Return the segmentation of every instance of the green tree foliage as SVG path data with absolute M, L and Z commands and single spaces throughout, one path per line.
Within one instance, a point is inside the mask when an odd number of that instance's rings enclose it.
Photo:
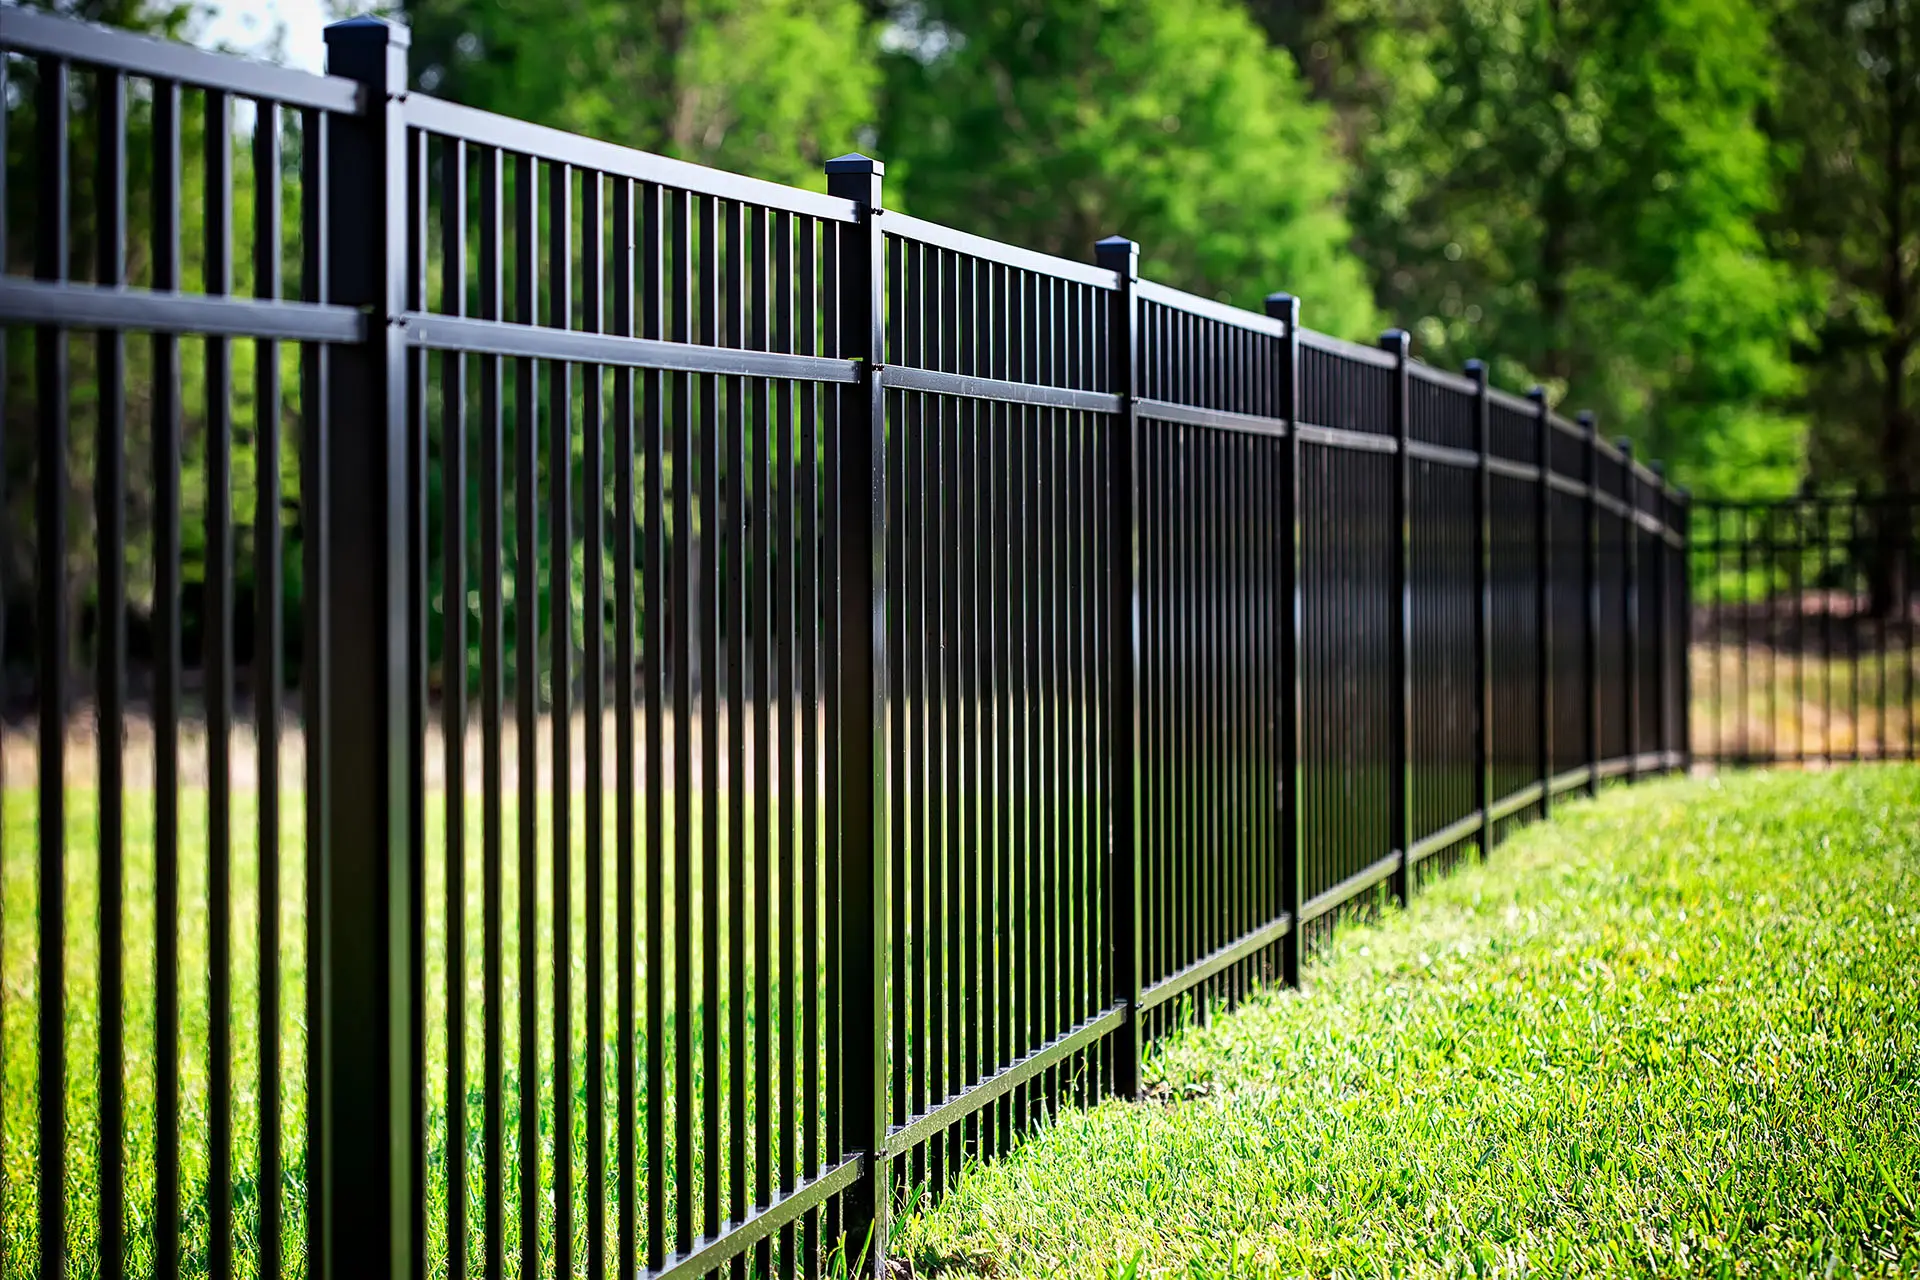
M 821 188 L 823 160 L 855 148 L 872 118 L 877 75 L 863 13 L 856 0 L 586 0 L 558 5 L 551 0 L 404 0 L 403 13 L 413 30 L 412 64 L 420 88 L 476 106 L 675 157 L 801 186 Z
M 1818 293 L 1812 330 L 1804 356 L 1808 368 L 1807 403 L 1815 423 L 1812 463 L 1817 476 L 1870 477 L 1890 490 L 1911 489 L 1920 478 L 1913 420 L 1917 378 L 1914 350 L 1920 338 L 1920 97 L 1920 5 L 1908 0 L 1804 0 L 1778 4 L 1772 20 L 1783 87 L 1767 117 L 1779 146 L 1781 203 L 1766 225 L 1775 251 L 1812 281 Z
M 1734 493 L 1791 489 L 1801 477 L 1802 425 L 1781 406 L 1796 388 L 1789 343 L 1802 328 L 1803 289 L 1768 252 L 1758 222 L 1774 205 L 1772 156 L 1758 117 L 1779 91 L 1764 17 L 1749 0 L 1653 0 L 1628 6 L 1599 0 L 1338 0 L 1327 15 L 1349 60 L 1327 76 L 1350 113 L 1348 128 L 1361 163 L 1353 216 L 1385 310 L 1410 321 L 1428 357 L 1447 364 L 1481 354 L 1509 386 L 1540 380 L 1565 404 L 1595 408 L 1608 430 L 1631 433 L 1696 486 Z
M 913 212 L 1044 251 L 1085 259 L 1095 239 L 1119 232 L 1142 243 L 1143 268 L 1157 279 L 1256 308 L 1267 292 L 1283 288 L 1303 296 L 1311 324 L 1341 334 L 1366 335 L 1375 327 L 1369 285 L 1347 247 L 1350 231 L 1340 205 L 1349 174 L 1331 139 L 1327 109 L 1311 102 L 1288 54 L 1272 49 L 1244 9 L 1226 0 L 934 0 L 895 12 L 886 33 L 887 96 L 879 138 L 891 180 Z

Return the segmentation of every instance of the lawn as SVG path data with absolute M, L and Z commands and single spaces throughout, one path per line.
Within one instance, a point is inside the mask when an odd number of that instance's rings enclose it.
M 1298 992 L 1276 991 L 1170 1041 L 1150 1058 L 1154 1100 L 1067 1114 L 1005 1161 L 970 1170 L 937 1209 L 896 1225 L 895 1248 L 918 1272 L 1008 1276 L 1113 1275 L 1858 1274 L 1920 1275 L 1920 769 L 1883 766 L 1818 773 L 1746 773 L 1612 790 L 1501 846 L 1492 862 L 1441 881 L 1405 914 L 1341 933 Z

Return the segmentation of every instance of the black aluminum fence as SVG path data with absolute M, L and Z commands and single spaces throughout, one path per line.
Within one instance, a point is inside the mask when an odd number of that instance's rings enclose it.
M 1920 595 L 1912 576 L 1920 565 L 1920 499 L 1903 495 L 1810 494 L 1773 502 L 1696 502 L 1691 513 L 1693 577 L 1697 593 L 1692 619 L 1693 745 L 1700 758 L 1729 763 L 1825 764 L 1846 761 L 1920 758 Z
M 1303 941 L 1345 907 L 1407 897 L 1419 874 L 1580 789 L 1685 763 L 1686 498 L 1583 422 L 1410 360 L 1404 333 L 1363 348 L 1302 329 L 1291 297 L 1256 315 L 1140 280 L 1131 243 L 1105 240 L 1090 267 L 884 211 L 880 165 L 844 156 L 816 195 L 636 153 L 408 92 L 404 33 L 369 20 L 329 28 L 329 77 L 256 66 L 3 8 L 9 249 L 0 312 L 7 326 L 4 871 L 0 1193 L 7 1274 L 694 1275 L 722 1267 L 815 1276 L 838 1247 L 875 1266 L 894 1207 L 1065 1103 L 1139 1091 L 1142 1044 L 1269 978 L 1297 982 Z

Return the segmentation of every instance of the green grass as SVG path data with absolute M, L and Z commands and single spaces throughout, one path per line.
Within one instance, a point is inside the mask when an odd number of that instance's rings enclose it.
M 1439 882 L 1405 914 L 1340 934 L 1301 992 L 1271 992 L 1172 1041 L 1150 1059 L 1156 1100 L 1066 1114 L 1002 1163 L 971 1169 L 938 1208 L 898 1225 L 894 1245 L 920 1274 L 1059 1275 L 1920 1274 L 1920 769 L 1885 766 L 1814 774 L 1738 774 L 1617 789 L 1503 845 L 1492 862 Z

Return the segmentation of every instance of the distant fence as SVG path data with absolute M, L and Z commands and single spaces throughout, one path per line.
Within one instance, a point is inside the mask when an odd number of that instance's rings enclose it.
M 1700 501 L 1692 508 L 1692 574 L 1698 593 L 1693 616 L 1694 750 L 1704 759 L 1729 763 L 1823 764 L 1846 761 L 1920 758 L 1920 595 L 1913 576 L 1920 567 L 1920 500 L 1910 495 L 1811 494 L 1777 501 Z
M 0 281 L 0 313 L 30 364 L 8 380 L 8 494 L 33 486 L 13 545 L 33 561 L 34 607 L 14 610 L 8 702 L 38 776 L 4 780 L 6 1006 L 0 1013 L 6 1267 L 167 1275 L 700 1274 L 731 1263 L 813 1277 L 837 1242 L 874 1267 L 893 1207 L 1067 1102 L 1140 1091 L 1142 1044 L 1266 980 L 1298 981 L 1303 940 L 1349 904 L 1408 898 L 1420 870 L 1548 809 L 1559 794 L 1686 763 L 1687 499 L 1592 425 L 1411 360 L 1404 333 L 1363 348 L 1306 330 L 1285 294 L 1256 315 L 1139 279 L 1133 244 L 1103 240 L 1093 266 L 1035 254 L 885 210 L 877 162 L 832 160 L 823 196 L 641 154 L 408 92 L 404 32 L 362 19 L 328 28 L 328 78 L 163 45 L 3 8 L 10 186 L 29 184 L 34 277 Z M 238 721 L 267 749 L 236 774 Z

